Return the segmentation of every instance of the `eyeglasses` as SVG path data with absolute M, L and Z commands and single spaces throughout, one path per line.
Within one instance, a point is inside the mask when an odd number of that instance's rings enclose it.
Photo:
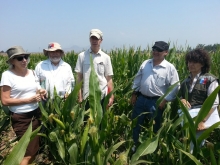
M 163 52 L 163 50 L 159 48 L 153 48 L 153 51 Z
M 17 59 L 19 61 L 23 61 L 21 60 L 26 59 L 26 61 L 29 57 L 29 55 L 26 55 L 22 56 L 18 56 L 13 58 L 13 59 Z

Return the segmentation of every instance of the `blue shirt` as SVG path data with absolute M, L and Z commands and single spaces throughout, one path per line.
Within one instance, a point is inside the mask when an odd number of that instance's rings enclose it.
M 153 61 L 154 60 L 150 59 L 149 60 L 145 60 L 140 67 L 139 70 L 134 79 L 132 89 L 136 90 L 134 91 L 139 91 L 144 95 L 152 97 L 155 96 L 161 96 L 165 94 L 169 86 L 173 85 L 174 84 L 179 81 L 179 77 L 177 71 L 173 65 L 164 59 L 159 65 L 153 66 Z M 177 85 L 177 87 L 166 96 L 165 100 L 170 101 L 174 99 L 178 91 L 179 85 Z

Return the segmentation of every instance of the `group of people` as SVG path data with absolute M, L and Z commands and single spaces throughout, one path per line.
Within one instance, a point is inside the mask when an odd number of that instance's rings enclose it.
M 42 100 L 46 101 L 48 97 L 53 98 L 54 86 L 58 94 L 62 97 L 67 97 L 73 89 L 75 84 L 83 81 L 83 85 L 78 94 L 78 101 L 81 102 L 89 96 L 89 80 L 91 68 L 90 61 L 90 57 L 92 57 L 95 71 L 97 75 L 101 92 L 101 99 L 103 100 L 107 94 L 113 90 L 113 79 L 112 81 L 113 71 L 111 61 L 109 56 L 101 50 L 100 46 L 103 40 L 103 33 L 98 29 L 92 29 L 89 34 L 90 45 L 89 49 L 79 54 L 75 68 L 77 75 L 76 83 L 72 71 L 72 67 L 67 63 L 62 60 L 64 53 L 59 43 L 55 42 L 48 43 L 48 48 L 43 50 L 44 54 L 49 58 L 38 63 L 34 71 L 27 68 L 30 58 L 30 53 L 25 52 L 21 46 L 15 46 L 7 49 L 9 69 L 2 74 L 1 83 L 1 100 L 2 104 L 9 107 L 12 124 L 12 126 L 18 138 L 22 137 L 31 122 L 33 130 L 40 126 L 40 118 L 41 114 L 37 103 Z M 159 129 L 161 124 L 162 116 L 166 103 L 175 99 L 178 91 L 181 91 L 181 101 L 189 108 L 197 105 L 201 105 L 204 101 L 218 85 L 218 79 L 214 76 L 208 73 L 210 68 L 210 58 L 207 52 L 201 49 L 196 49 L 188 53 L 185 58 L 187 67 L 189 71 L 189 76 L 180 86 L 178 73 L 173 64 L 167 61 L 164 57 L 168 54 L 169 46 L 165 41 L 157 41 L 152 48 L 152 59 L 144 61 L 134 79 L 132 89 L 134 90 L 131 99 L 131 104 L 134 106 L 132 115 L 132 119 L 138 118 L 136 126 L 133 130 L 133 134 L 134 144 L 137 145 L 141 128 L 146 118 L 155 120 L 154 130 L 155 134 Z M 29 144 L 23 159 L 20 165 L 25 165 L 32 162 L 39 148 L 39 137 L 37 136 Z M 198 126 L 198 130 L 203 130 L 205 122 L 214 111 L 217 111 L 218 99 L 217 97 L 211 111 Z M 161 101 L 157 109 L 156 103 L 159 98 L 165 94 L 169 86 L 177 83 L 176 87 Z M 109 99 L 108 106 L 112 106 L 114 99 L 113 93 Z M 189 100 L 185 99 L 185 91 L 189 92 Z M 202 78 L 206 80 L 206 84 L 201 83 Z

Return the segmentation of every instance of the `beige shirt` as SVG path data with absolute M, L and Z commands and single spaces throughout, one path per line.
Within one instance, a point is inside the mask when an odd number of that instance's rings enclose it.
M 91 70 L 90 63 L 90 53 L 91 55 L 93 60 L 95 72 L 96 72 L 98 78 L 99 84 L 100 89 L 102 93 L 102 98 L 107 92 L 107 81 L 106 77 L 108 76 L 112 76 L 113 74 L 112 64 L 111 63 L 110 56 L 105 53 L 100 49 L 97 54 L 94 54 L 91 49 L 88 49 L 88 50 L 79 54 L 78 57 L 75 69 L 75 72 L 84 74 L 83 75 L 83 99 L 86 99 L 89 95 L 89 79 Z

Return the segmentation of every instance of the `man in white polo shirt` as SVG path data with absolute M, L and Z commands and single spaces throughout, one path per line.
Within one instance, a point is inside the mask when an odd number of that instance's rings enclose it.
M 75 71 L 77 74 L 77 81 L 78 83 L 82 81 L 83 79 L 83 87 L 79 92 L 79 102 L 81 102 L 86 99 L 89 95 L 89 80 L 91 68 L 90 67 L 90 54 L 92 57 L 95 71 L 98 77 L 99 85 L 102 94 L 101 98 L 103 99 L 107 93 L 113 90 L 113 79 L 112 81 L 113 71 L 110 56 L 103 52 L 100 48 L 100 46 L 103 40 L 103 33 L 98 29 L 92 29 L 89 35 L 91 47 L 86 51 L 82 52 L 78 55 L 77 63 L 76 64 Z M 112 95 L 109 100 L 108 105 L 110 107 L 113 103 L 114 96 Z

